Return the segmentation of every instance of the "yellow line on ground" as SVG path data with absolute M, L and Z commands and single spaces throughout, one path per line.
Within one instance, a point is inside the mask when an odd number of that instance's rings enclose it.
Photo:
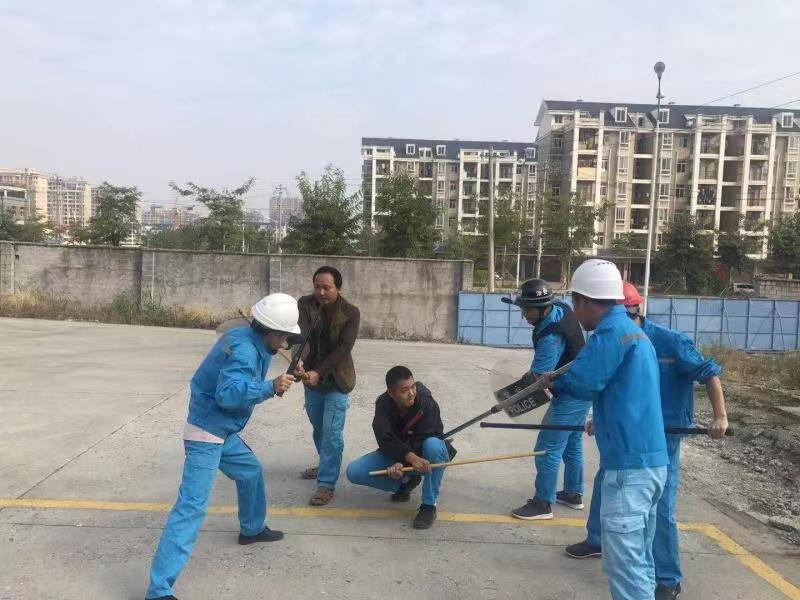
M 800 600 L 800 589 L 785 579 L 782 575 L 744 548 L 712 523 L 690 523 L 678 524 L 680 530 L 700 533 L 717 543 L 722 550 L 732 556 L 756 575 L 774 587 L 791 600 Z M 122 502 L 82 500 L 35 499 L 0 498 L 0 508 L 130 511 L 151 512 L 168 512 L 172 506 L 166 503 Z M 392 519 L 409 518 L 413 512 L 401 510 L 324 507 L 270 507 L 269 511 L 271 516 L 292 516 L 301 517 L 367 519 Z M 506 515 L 469 513 L 439 512 L 438 517 L 440 521 L 455 522 L 505 524 L 528 524 L 575 527 L 585 527 L 585 520 L 574 518 L 559 518 L 546 521 L 524 522 Z M 208 508 L 208 514 L 236 514 L 237 506 L 213 506 Z

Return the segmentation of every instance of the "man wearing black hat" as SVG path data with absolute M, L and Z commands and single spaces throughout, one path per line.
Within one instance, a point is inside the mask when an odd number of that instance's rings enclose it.
M 548 431 L 539 432 L 535 447 L 536 451 L 546 451 L 545 455 L 535 457 L 536 472 L 534 497 L 523 506 L 512 511 L 512 516 L 526 520 L 544 520 L 553 518 L 552 505 L 556 502 L 577 510 L 583 510 L 583 434 L 579 431 Z M 555 300 L 547 283 L 539 278 L 524 282 L 516 299 L 502 298 L 504 302 L 518 306 L 527 322 L 533 326 L 533 336 L 534 358 L 530 370 L 535 377 L 554 370 L 573 360 L 585 343 L 582 330 L 569 305 Z M 554 397 L 543 419 L 543 423 L 558 425 L 584 425 L 590 404 L 580 399 L 560 395 Z M 565 466 L 564 489 L 556 493 L 558 472 L 562 458 Z

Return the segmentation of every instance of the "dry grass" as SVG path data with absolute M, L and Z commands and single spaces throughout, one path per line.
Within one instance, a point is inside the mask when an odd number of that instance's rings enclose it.
M 159 302 L 146 301 L 139 303 L 128 293 L 118 294 L 110 304 L 89 304 L 54 295 L 31 291 L 18 293 L 0 299 L 0 316 L 16 318 L 36 318 L 58 320 L 72 320 L 170 327 L 214 329 L 221 320 L 208 310 L 204 309 L 165 305 Z
M 705 353 L 715 357 L 724 368 L 724 380 L 742 384 L 763 386 L 771 388 L 781 388 L 793 391 L 800 391 L 800 352 L 792 352 L 768 354 L 753 354 L 718 346 L 705 349 Z

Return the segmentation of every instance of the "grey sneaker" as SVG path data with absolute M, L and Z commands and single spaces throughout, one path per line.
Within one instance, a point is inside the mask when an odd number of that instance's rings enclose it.
M 581 494 L 563 491 L 558 491 L 556 497 L 557 504 L 561 504 L 575 510 L 584 510 L 584 505 Z
M 524 520 L 548 520 L 553 519 L 553 515 L 550 503 L 531 498 L 525 505 L 512 511 L 511 513 L 513 517 Z
M 595 546 L 583 541 L 566 547 L 565 551 L 568 556 L 573 558 L 580 559 L 596 557 L 601 557 L 601 546 Z

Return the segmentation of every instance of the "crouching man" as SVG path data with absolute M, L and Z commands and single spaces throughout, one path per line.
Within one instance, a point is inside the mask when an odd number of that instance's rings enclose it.
M 271 381 L 265 381 L 272 356 L 291 339 L 299 334 L 297 301 L 286 294 L 277 293 L 265 297 L 252 308 L 252 325 L 236 327 L 226 332 L 217 342 L 199 367 L 191 381 L 188 415 L 184 433 L 185 463 L 177 500 L 169 515 L 151 566 L 149 586 L 146 595 L 147 600 L 174 600 L 172 588 L 191 553 L 207 511 L 217 469 L 236 482 L 240 531 L 238 542 L 243 545 L 281 540 L 284 534 L 266 527 L 267 501 L 262 467 L 254 453 L 238 435 L 246 425 L 256 405 L 289 389 L 294 377 L 284 374 Z
M 363 485 L 390 492 L 392 501 L 405 502 L 409 500 L 411 492 L 424 479 L 421 505 L 412 526 L 417 529 L 429 529 L 436 519 L 436 506 L 444 468 L 431 468 L 431 464 L 447 462 L 451 455 L 448 445 L 442 440 L 443 426 L 438 405 L 430 392 L 423 384 L 416 382 L 410 370 L 403 366 L 395 366 L 386 373 L 386 392 L 377 398 L 373 426 L 379 449 L 350 463 L 346 473 L 349 481 L 357 485 Z M 370 471 L 389 469 L 389 476 L 369 476 Z M 415 468 L 412 473 L 403 473 L 401 469 L 406 465 Z

